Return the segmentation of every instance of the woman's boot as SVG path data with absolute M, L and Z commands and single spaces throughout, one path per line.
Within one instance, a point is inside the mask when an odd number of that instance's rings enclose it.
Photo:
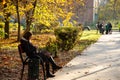
M 54 76 L 51 72 L 50 74 L 50 67 L 49 63 L 46 63 L 46 75 L 47 79 L 49 77 L 55 77 L 55 74 Z
M 53 58 L 51 57 L 50 56 L 49 60 L 52 65 L 52 67 L 53 71 L 58 69 L 59 69 L 63 68 L 57 65 L 56 64 Z M 54 73 L 55 72 L 53 72 L 53 73 Z

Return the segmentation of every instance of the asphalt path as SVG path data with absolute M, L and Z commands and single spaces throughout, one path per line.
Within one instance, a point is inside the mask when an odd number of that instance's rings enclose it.
M 79 55 L 77 56 L 67 64 L 60 70 L 55 73 L 56 76 L 53 78 L 49 78 L 46 80 L 120 80 L 120 33 L 118 32 L 112 32 L 112 34 L 104 35 L 102 35 L 98 41 L 90 46 L 82 52 L 82 55 Z

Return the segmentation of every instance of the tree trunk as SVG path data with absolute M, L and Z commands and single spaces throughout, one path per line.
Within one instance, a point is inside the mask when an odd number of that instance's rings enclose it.
M 20 20 L 19 7 L 19 3 L 18 5 L 19 1 L 17 0 L 11 0 L 13 1 L 16 8 L 17 17 L 18 25 L 18 34 L 17 41 L 20 41 L 20 36 L 21 38 L 20 33 L 21 30 L 20 25 Z
M 5 8 L 7 7 L 7 4 L 5 2 L 4 7 L 4 11 L 3 9 L 5 20 L 5 21 L 4 34 L 5 32 L 4 36 L 4 40 L 5 39 L 9 38 L 9 19 L 7 18 L 9 18 L 11 14 L 9 12 L 8 14 Z
M 33 16 L 35 11 L 36 3 L 37 5 L 37 0 L 35 0 L 34 4 L 33 2 L 33 6 L 34 6 L 32 10 L 28 11 L 26 14 L 26 29 L 24 33 L 27 33 L 25 32 L 30 31 L 30 26 L 32 22 Z
M 24 33 L 27 33 L 25 32 L 30 31 L 30 27 L 32 20 L 31 22 L 30 16 L 27 16 L 26 19 L 26 29 Z
M 10 38 L 9 37 L 9 24 L 8 15 L 5 19 L 5 24 L 4 33 L 5 31 L 4 39 Z
M 18 36 L 17 41 L 20 41 L 20 28 L 21 30 L 20 25 L 20 20 L 19 9 L 18 4 L 18 0 L 16 0 L 16 9 L 18 22 Z

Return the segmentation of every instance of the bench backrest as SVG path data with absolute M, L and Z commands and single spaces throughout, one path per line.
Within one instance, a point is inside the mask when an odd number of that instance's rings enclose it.
M 29 57 L 28 58 L 24 51 L 23 51 L 21 44 L 18 45 L 19 56 L 19 54 L 24 68 L 24 65 L 26 65 L 28 63 L 28 60 L 30 60 Z M 44 64 L 42 58 L 39 59 L 41 60 L 40 62 L 41 62 L 41 65 L 42 65 L 43 75 L 44 76 L 44 80 L 46 80 L 45 69 L 44 69 Z M 32 69 L 32 68 L 29 68 Z M 24 58 L 24 57 L 26 57 Z M 37 59 L 38 60 L 38 59 Z M 38 62 L 38 61 L 37 62 Z M 30 71 L 30 70 L 29 71 Z
M 26 64 L 28 59 L 29 59 L 26 55 L 22 48 L 21 44 L 19 44 L 18 47 L 19 54 L 22 62 L 22 64 Z

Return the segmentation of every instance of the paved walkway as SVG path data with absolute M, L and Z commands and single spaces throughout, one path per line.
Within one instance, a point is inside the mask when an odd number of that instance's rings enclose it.
M 110 35 L 102 35 L 100 39 L 94 44 L 93 44 L 85 50 L 83 51 L 82 55 L 76 57 L 72 60 L 65 66 L 63 67 L 64 68 L 55 73 L 56 76 L 54 78 L 50 78 L 47 80 L 120 80 L 120 33 L 118 32 L 114 32 Z

